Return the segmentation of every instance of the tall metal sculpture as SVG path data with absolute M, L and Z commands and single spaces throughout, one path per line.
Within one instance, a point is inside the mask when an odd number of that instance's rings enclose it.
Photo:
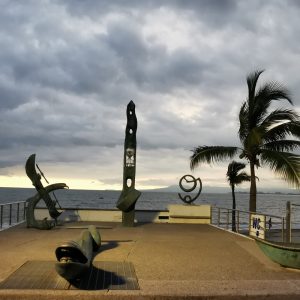
M 64 183 L 58 183 L 49 185 L 44 187 L 41 181 L 42 175 L 44 178 L 44 174 L 40 171 L 41 174 L 37 173 L 35 166 L 37 165 L 35 162 L 35 154 L 33 154 L 27 159 L 26 163 L 25 168 L 27 176 L 29 177 L 33 185 L 37 189 L 37 194 L 31 197 L 26 200 L 27 204 L 26 215 L 27 227 L 31 227 L 41 229 L 50 229 L 56 225 L 56 220 L 61 213 L 56 209 L 57 198 L 56 201 L 52 200 L 49 193 L 55 190 L 60 189 L 65 189 L 69 187 Z M 48 219 L 40 220 L 36 220 L 34 215 L 34 211 L 37 204 L 41 199 L 43 199 L 49 211 L 50 216 L 55 220 L 46 220 Z
M 197 178 L 197 179 L 191 175 L 185 175 L 180 179 L 179 184 L 180 187 L 184 192 L 189 193 L 193 192 L 196 188 L 197 187 L 197 183 L 199 183 L 199 190 L 198 192 L 193 198 L 189 195 L 182 196 L 179 192 L 178 194 L 179 198 L 184 202 L 187 204 L 192 204 L 199 196 L 202 190 L 202 183 L 200 178 Z M 192 183 L 192 186 L 188 188 L 183 185 L 183 180 L 184 182 L 189 184 Z
M 135 209 L 135 205 L 137 201 L 141 194 L 141 192 L 135 189 L 136 158 L 136 142 L 137 120 L 135 113 L 135 104 L 131 100 L 127 106 L 127 124 L 125 134 L 124 152 L 123 175 L 123 189 L 117 203 L 117 207 L 122 211 L 122 222 L 123 226 L 130 227 L 134 226 Z

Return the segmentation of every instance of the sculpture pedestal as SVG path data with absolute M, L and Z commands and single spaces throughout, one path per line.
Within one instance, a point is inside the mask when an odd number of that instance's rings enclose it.
M 169 214 L 169 222 L 172 223 L 181 223 L 202 224 L 210 224 L 211 222 L 211 205 L 191 205 L 185 204 L 187 205 L 170 205 L 168 206 Z
M 135 210 L 131 210 L 133 211 L 126 212 L 122 212 L 122 225 L 125 227 L 132 227 L 134 226 L 135 214 Z

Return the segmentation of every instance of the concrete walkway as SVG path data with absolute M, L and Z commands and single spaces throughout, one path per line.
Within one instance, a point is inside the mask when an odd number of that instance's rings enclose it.
M 284 268 L 272 262 L 259 250 L 254 241 L 248 238 L 224 231 L 208 225 L 176 224 L 144 224 L 131 228 L 124 228 L 118 223 L 93 223 L 103 228 L 99 229 L 103 241 L 100 252 L 95 256 L 95 261 L 131 261 L 134 265 L 140 290 L 117 291 L 113 290 L 88 291 L 72 290 L 67 291 L 57 290 L 0 290 L 0 299 L 75 299 L 140 299 L 270 299 L 300 299 L 300 271 Z M 22 225 L 0 232 L 0 282 L 6 278 L 28 260 L 55 260 L 55 248 L 61 243 L 67 240 L 74 239 L 79 235 L 82 229 L 67 228 L 74 226 L 84 226 L 88 223 L 69 224 L 46 231 L 26 228 Z

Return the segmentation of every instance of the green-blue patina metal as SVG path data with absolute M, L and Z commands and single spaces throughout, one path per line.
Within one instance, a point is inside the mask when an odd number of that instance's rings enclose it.
M 122 210 L 122 225 L 130 227 L 134 226 L 135 206 L 136 203 L 141 194 L 141 192 L 135 189 L 136 160 L 136 144 L 137 118 L 135 112 L 135 104 L 131 100 L 127 106 L 127 123 L 125 133 L 124 152 L 123 175 L 123 188 L 120 196 L 116 205 L 118 209 Z
M 41 181 L 41 177 L 45 175 L 37 173 L 35 159 L 36 155 L 32 153 L 27 160 L 25 166 L 25 170 L 27 175 L 30 179 L 34 187 L 36 188 L 37 192 L 34 196 L 27 199 L 26 217 L 27 227 L 31 227 L 39 229 L 50 229 L 55 226 L 56 220 L 61 213 L 56 209 L 56 201 L 51 199 L 51 197 L 49 193 L 54 191 L 58 189 L 65 189 L 69 187 L 64 183 L 58 183 L 49 185 L 44 187 Z M 41 199 L 43 199 L 49 211 L 50 216 L 55 220 L 46 220 L 48 219 L 40 220 L 36 220 L 34 215 L 34 211 L 37 204 Z
M 185 192 L 187 193 L 191 193 L 194 192 L 199 182 L 199 189 L 196 195 L 193 197 L 189 195 L 182 196 L 179 192 L 178 194 L 179 198 L 184 202 L 187 204 L 192 204 L 199 196 L 202 190 L 202 182 L 200 178 L 197 178 L 197 180 L 194 176 L 190 175 L 185 175 L 180 179 L 179 184 L 180 188 Z M 184 183 L 192 184 L 193 185 L 188 188 L 184 186 Z
M 72 240 L 64 243 L 55 249 L 55 254 L 58 262 L 55 264 L 55 268 L 58 274 L 67 280 L 71 282 L 74 280 L 79 279 L 91 268 L 92 264 L 93 252 L 98 250 L 101 245 L 101 237 L 98 231 L 94 225 L 90 225 L 87 230 L 82 231 L 80 235 L 77 240 Z

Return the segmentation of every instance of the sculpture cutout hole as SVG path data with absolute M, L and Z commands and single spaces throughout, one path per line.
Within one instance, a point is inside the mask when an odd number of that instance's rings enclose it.
M 130 110 L 129 113 L 131 115 L 134 113 Z
M 132 179 L 131 178 L 127 178 L 126 183 L 127 187 L 130 188 L 132 184 Z
M 129 129 L 129 133 L 132 134 L 133 132 L 133 130 L 131 129 Z

